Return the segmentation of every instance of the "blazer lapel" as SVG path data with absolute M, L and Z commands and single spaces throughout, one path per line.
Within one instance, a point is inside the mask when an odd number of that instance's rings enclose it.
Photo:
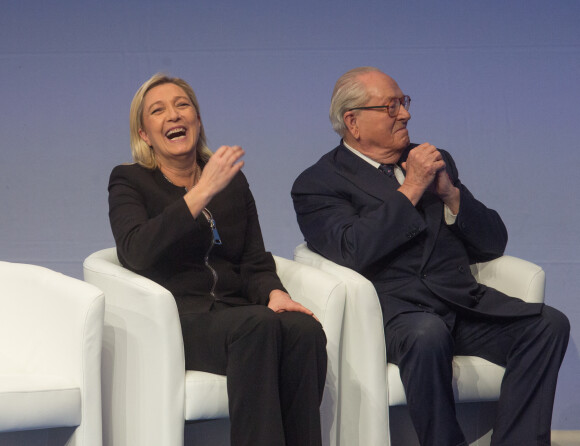
M 336 152 L 335 157 L 335 161 L 337 173 L 342 176 L 355 186 L 370 195 L 381 200 L 385 201 L 391 193 L 399 187 L 399 183 L 393 178 L 389 177 L 370 164 L 341 145 Z
M 424 214 L 425 221 L 429 229 L 428 236 L 425 241 L 425 245 L 423 253 L 421 269 L 425 266 L 433 250 L 439 233 L 440 227 L 443 217 L 443 203 L 439 198 L 430 192 L 425 192 L 418 205 L 421 206 Z

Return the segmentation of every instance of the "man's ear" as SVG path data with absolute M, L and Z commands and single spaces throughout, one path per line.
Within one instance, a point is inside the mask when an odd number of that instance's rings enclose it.
M 146 132 L 141 128 L 140 128 L 138 132 L 141 138 L 145 141 L 148 146 L 151 146 L 150 140 Z
M 351 133 L 354 138 L 357 139 L 359 138 L 359 131 L 357 122 L 357 118 L 356 114 L 352 111 L 348 111 L 344 113 L 343 118 L 346 127 L 348 132 Z

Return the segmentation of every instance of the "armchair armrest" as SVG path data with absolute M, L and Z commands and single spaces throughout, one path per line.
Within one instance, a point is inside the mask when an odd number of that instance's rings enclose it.
M 335 342 L 337 347 L 340 340 L 345 298 L 345 286 L 340 280 L 313 267 L 280 257 L 274 256 L 277 268 L 277 273 L 286 288 L 293 299 L 313 311 L 323 326 L 328 342 Z
M 540 303 L 544 302 L 545 286 L 545 272 L 541 267 L 523 259 L 505 255 L 491 261 L 472 265 L 471 269 L 474 276 L 478 282 L 498 290 L 508 295 L 520 298 L 527 302 Z
M 323 401 L 321 408 L 321 419 L 323 444 L 335 445 L 338 434 L 339 366 L 341 336 L 345 302 L 345 287 L 341 280 L 316 268 L 286 259 L 274 256 L 277 268 L 277 273 L 286 288 L 293 299 L 313 311 L 323 326 L 327 340 L 328 369 Z
M 105 323 L 103 337 L 102 370 L 102 389 L 104 413 L 103 426 L 104 444 L 115 444 L 120 441 L 132 444 L 183 444 L 183 432 L 185 393 L 185 367 L 181 329 L 175 300 L 169 291 L 151 280 L 127 270 L 119 264 L 115 247 L 92 253 L 84 262 L 84 279 L 98 287 L 105 293 Z M 148 424 L 156 429 L 147 429 Z
M 340 362 L 340 419 L 349 421 L 340 424 L 340 434 L 341 444 L 383 445 L 388 437 L 388 423 L 386 357 L 382 312 L 375 288 L 369 280 L 351 269 L 339 265 L 312 251 L 304 243 L 296 247 L 293 258 L 300 263 L 312 266 L 332 275 L 346 284 L 346 293 Z

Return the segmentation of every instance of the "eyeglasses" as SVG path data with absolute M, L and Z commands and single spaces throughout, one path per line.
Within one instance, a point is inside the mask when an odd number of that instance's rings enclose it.
M 401 105 L 403 105 L 404 109 L 408 111 L 410 107 L 411 99 L 407 94 L 399 98 L 392 98 L 388 105 L 376 106 L 369 106 L 355 107 L 347 110 L 347 111 L 360 110 L 374 110 L 387 111 L 390 117 L 397 117 Z

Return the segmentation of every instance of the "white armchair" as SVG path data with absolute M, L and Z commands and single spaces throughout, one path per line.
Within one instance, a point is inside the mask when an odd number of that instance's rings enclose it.
M 119 263 L 115 248 L 108 248 L 90 255 L 84 262 L 84 278 L 88 282 L 96 285 L 105 292 L 105 322 L 103 346 L 102 384 L 103 398 L 103 442 L 105 446 L 182 446 L 184 439 L 184 421 L 228 418 L 226 383 L 225 376 L 195 371 L 185 371 L 182 337 L 177 308 L 173 296 L 168 290 L 148 279 L 123 268 Z M 321 411 L 324 445 L 336 445 L 337 432 L 339 347 L 345 298 L 345 289 L 341 281 L 316 269 L 283 258 L 275 257 L 278 273 L 284 285 L 294 299 L 311 309 L 321 321 L 327 337 L 328 367 L 327 379 Z
M 36 444 L 59 441 L 59 445 L 80 446 L 101 446 L 101 405 L 100 372 L 104 303 L 103 292 L 92 285 L 39 266 L 5 262 L 0 262 L 0 444 Z M 64 431 L 64 437 L 58 433 Z
M 386 364 L 386 352 L 381 309 L 375 289 L 371 282 L 353 270 L 341 266 L 313 252 L 303 243 L 296 248 L 294 258 L 298 262 L 316 267 L 341 279 L 346 285 L 346 298 L 339 370 L 340 379 L 339 400 L 339 446 L 379 446 L 400 445 L 411 446 L 418 443 L 407 413 L 396 406 L 406 406 L 406 399 L 398 368 L 395 364 Z M 504 368 L 483 359 L 472 356 L 456 356 L 453 363 L 454 377 L 453 385 L 457 403 L 463 403 L 457 408 L 458 418 L 471 445 L 482 445 L 489 444 L 491 426 L 495 405 L 470 403 L 494 401 L 498 399 Z M 509 256 L 504 256 L 493 261 L 472 265 L 472 273 L 479 282 L 530 302 L 542 302 L 544 298 L 545 274 L 540 267 L 524 260 Z

